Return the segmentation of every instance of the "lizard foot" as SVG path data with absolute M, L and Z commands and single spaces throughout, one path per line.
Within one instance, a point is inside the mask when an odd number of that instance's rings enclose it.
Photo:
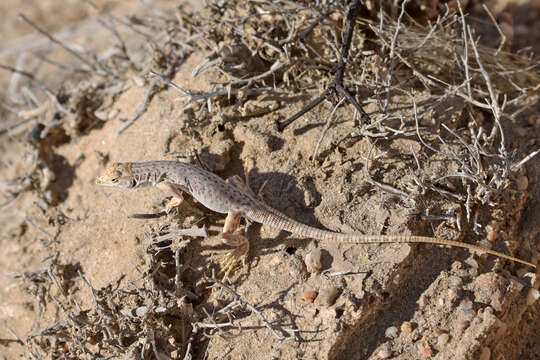
M 224 259 L 220 263 L 220 269 L 221 267 L 220 273 L 223 273 L 223 281 L 227 280 L 230 274 L 240 261 L 244 267 L 245 266 L 247 257 L 249 250 L 249 243 L 246 241 L 245 245 L 239 246 L 225 255 Z
M 225 222 L 222 234 L 221 234 L 223 242 L 230 246 L 235 247 L 232 251 L 228 253 L 221 263 L 221 273 L 225 273 L 223 280 L 225 281 L 238 262 L 242 261 L 245 266 L 245 261 L 249 251 L 249 241 L 245 236 L 235 233 L 239 226 L 239 225 L 242 214 L 234 211 L 229 211 Z
M 175 208 L 179 206 L 184 200 L 183 196 L 183 192 L 174 184 L 165 182 L 161 183 L 160 182 L 157 186 L 162 189 L 171 191 L 174 195 L 173 196 L 166 204 L 165 208 L 165 212 L 168 214 Z
M 178 197 L 174 196 L 166 203 L 165 208 L 165 212 L 168 214 L 175 208 L 179 206 L 183 201 L 183 199 Z

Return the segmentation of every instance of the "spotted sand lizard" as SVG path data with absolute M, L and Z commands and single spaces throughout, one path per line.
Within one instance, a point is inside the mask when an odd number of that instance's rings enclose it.
M 147 162 L 115 163 L 110 165 L 102 176 L 97 179 L 96 183 L 100 185 L 131 189 L 147 186 L 165 185 L 181 200 L 183 191 L 189 194 L 210 210 L 227 215 L 221 235 L 225 243 L 235 248 L 229 253 L 222 264 L 226 278 L 238 261 L 245 261 L 249 248 L 249 240 L 242 235 L 235 233 L 238 227 L 242 216 L 252 221 L 290 232 L 303 237 L 329 242 L 358 243 L 430 243 L 465 248 L 470 250 L 479 251 L 534 267 L 532 263 L 489 249 L 456 241 L 424 236 L 406 235 L 373 235 L 338 233 L 309 226 L 301 223 L 272 208 L 259 200 L 239 178 L 231 178 L 225 181 L 216 175 L 197 166 L 179 161 L 151 161 Z

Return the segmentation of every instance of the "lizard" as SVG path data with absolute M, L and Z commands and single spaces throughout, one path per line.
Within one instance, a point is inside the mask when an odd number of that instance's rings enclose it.
M 457 247 L 489 254 L 536 268 L 533 263 L 486 248 L 458 241 L 426 236 L 408 235 L 369 235 L 358 233 L 343 233 L 320 229 L 298 222 L 259 200 L 243 182 L 236 177 L 224 180 L 215 174 L 195 165 L 179 161 L 159 161 L 112 163 L 101 176 L 95 180 L 98 185 L 129 189 L 159 185 L 170 189 L 177 197 L 176 203 L 182 199 L 183 193 L 189 194 L 208 209 L 227 215 L 221 235 L 224 242 L 234 248 L 225 258 L 221 265 L 226 278 L 239 261 L 245 262 L 249 249 L 249 240 L 244 236 L 236 233 L 241 217 L 304 237 L 329 242 L 362 244 L 381 243 L 426 243 Z

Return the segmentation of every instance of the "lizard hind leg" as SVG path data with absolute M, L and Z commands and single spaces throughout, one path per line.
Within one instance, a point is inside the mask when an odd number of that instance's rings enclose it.
M 245 236 L 235 233 L 239 225 L 242 214 L 238 212 L 230 211 L 227 216 L 223 230 L 221 234 L 223 240 L 226 244 L 234 247 L 234 249 L 227 254 L 220 264 L 221 266 L 221 271 L 224 275 L 223 280 L 225 281 L 238 262 L 241 261 L 244 266 L 249 250 L 249 241 Z
M 234 247 L 234 249 L 226 255 L 225 259 L 221 263 L 221 270 L 224 274 L 224 280 L 226 280 L 228 276 L 240 260 L 244 266 L 249 250 L 249 240 L 245 236 L 235 233 L 239 226 L 242 214 L 238 212 L 230 211 L 227 216 L 221 237 L 226 244 Z M 248 197 L 253 199 L 257 199 L 257 197 L 246 183 L 237 175 L 229 177 L 226 181 L 241 191 Z

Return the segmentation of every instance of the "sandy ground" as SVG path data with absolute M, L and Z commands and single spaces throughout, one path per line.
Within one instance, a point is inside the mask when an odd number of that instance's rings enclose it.
M 275 124 L 300 110 L 314 94 L 277 100 L 270 95 L 253 102 L 263 110 L 279 102 L 279 111 L 238 117 L 231 106 L 197 118 L 193 109 L 185 109 L 181 93 L 168 87 L 153 95 L 144 114 L 120 135 L 119 131 L 144 100 L 150 80 L 129 73 L 120 90 L 108 99 L 104 92 L 89 93 L 104 100 L 93 109 L 102 119 L 81 130 L 62 125 L 67 135 L 52 126 L 50 136 L 35 143 L 26 136 L 45 115 L 2 134 L 0 180 L 2 184 L 0 280 L 0 358 L 87 358 L 114 355 L 121 358 L 182 358 L 189 352 L 196 359 L 423 359 L 540 359 L 538 283 L 535 269 L 464 250 L 433 245 L 361 245 L 321 243 L 252 223 L 246 230 L 251 246 L 247 265 L 236 268 L 227 286 L 260 313 L 241 306 L 222 313 L 218 312 L 235 299 L 209 279 L 229 249 L 218 237 L 225 218 L 188 198 L 169 214 L 153 219 L 136 219 L 129 215 L 161 213 L 171 194 L 157 188 L 126 190 L 97 187 L 94 182 L 109 162 L 173 159 L 196 162 L 189 154 L 197 152 L 201 161 L 223 178 L 240 174 L 260 197 L 271 206 L 304 223 L 341 232 L 427 235 L 469 242 L 483 240 L 468 228 L 464 233 L 448 222 L 425 220 L 430 216 L 453 214 L 454 203 L 428 196 L 413 198 L 428 203 L 431 213 L 422 205 L 414 205 L 369 183 L 366 170 L 379 182 L 403 189 L 413 182 L 414 154 L 419 154 L 427 172 L 442 174 L 459 170 L 457 166 L 426 150 L 411 129 L 391 140 L 348 135 L 356 129 L 352 105 L 337 109 L 332 127 L 324 129 L 333 105 L 324 103 L 279 133 Z M 510 244 L 516 256 L 537 262 L 539 254 L 540 162 L 536 157 L 514 175 L 508 190 L 495 208 L 487 208 L 481 214 L 498 226 L 494 249 L 508 253 L 505 244 Z M 137 4 L 102 3 L 97 14 L 72 3 L 61 6 L 28 5 L 37 12 L 24 12 L 55 34 L 82 23 L 93 29 L 94 19 L 104 14 L 145 13 Z M 171 80 L 195 92 L 209 92 L 221 74 L 213 67 L 193 80 L 192 72 L 213 54 L 199 49 L 184 57 Z M 503 124 L 519 160 L 539 146 L 540 126 L 527 120 L 540 114 L 536 104 L 524 119 Z M 14 45 L 30 41 L 25 29 L 3 27 L 1 32 L 10 39 L 1 51 L 5 63 L 12 63 L 24 51 L 7 55 Z M 101 29 L 69 37 L 69 41 L 99 48 L 111 35 Z M 177 236 L 167 242 L 159 239 L 167 230 L 193 228 L 207 228 L 208 237 Z M 80 82 L 84 75 L 67 77 L 49 75 L 54 83 L 69 83 L 65 91 L 74 94 L 92 86 Z M 311 272 L 305 265 L 306 255 L 321 250 L 321 270 Z M 411 109 L 398 107 L 408 96 L 394 93 L 395 114 L 411 117 Z M 35 71 L 43 77 L 56 71 L 45 66 Z M 312 155 L 322 133 L 326 132 L 315 160 Z M 420 103 L 432 99 L 428 92 L 416 94 Z M 379 111 L 373 102 L 364 107 L 370 115 Z M 305 299 L 315 293 L 319 295 L 313 303 Z M 12 79 L 3 72 L 5 85 Z M 230 321 L 235 325 L 216 328 Z

